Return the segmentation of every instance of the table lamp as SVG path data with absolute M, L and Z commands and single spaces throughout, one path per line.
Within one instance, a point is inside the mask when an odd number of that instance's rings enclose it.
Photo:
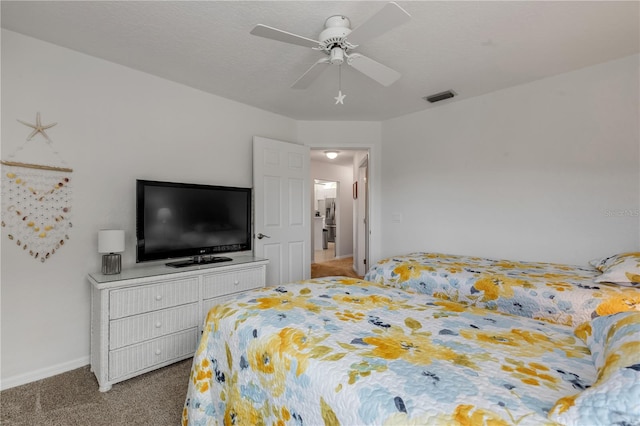
M 106 275 L 117 274 L 121 273 L 121 256 L 119 253 L 123 252 L 125 248 L 125 230 L 100 230 L 98 236 L 98 253 L 105 253 L 102 258 L 102 268 L 101 272 Z

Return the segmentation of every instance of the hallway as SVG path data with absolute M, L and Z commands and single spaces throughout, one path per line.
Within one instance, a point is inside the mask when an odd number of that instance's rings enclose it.
M 328 248 L 323 250 L 315 250 L 314 254 L 314 258 L 316 263 L 320 263 L 329 261 L 335 259 L 335 242 L 328 242 Z
M 322 264 L 333 259 L 343 259 L 347 256 L 353 256 L 352 265 L 365 265 L 368 245 L 368 232 L 358 224 L 366 223 L 366 212 L 368 211 L 367 196 L 369 189 L 366 173 L 370 148 L 343 148 L 336 150 L 325 148 L 312 148 L 311 152 L 312 204 L 311 208 L 312 222 L 312 263 L 312 268 L 318 269 L 317 264 Z M 322 250 L 324 240 L 330 245 L 326 250 Z M 365 268 L 358 266 L 360 274 L 365 274 Z M 348 274 L 353 274 L 351 266 L 348 270 Z M 323 234 L 328 230 L 326 241 Z M 328 157 L 328 153 L 334 154 Z

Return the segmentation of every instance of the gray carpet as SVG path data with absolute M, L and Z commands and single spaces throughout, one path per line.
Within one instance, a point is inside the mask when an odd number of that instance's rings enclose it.
M 180 424 L 183 404 L 185 399 L 192 359 L 188 359 L 183 361 L 114 385 L 111 390 L 105 393 L 99 392 L 97 381 L 88 366 L 49 378 L 13 388 L 0 392 L 0 422 L 3 426 L 16 425 L 104 426 L 121 425 L 137 425 L 172 426 Z

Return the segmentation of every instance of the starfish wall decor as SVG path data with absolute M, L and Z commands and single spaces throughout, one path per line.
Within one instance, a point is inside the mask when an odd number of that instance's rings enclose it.
M 21 120 L 16 120 L 25 125 L 34 129 L 34 131 L 27 137 L 27 141 L 30 141 L 33 137 L 39 133 L 41 133 L 45 139 L 49 142 L 51 142 L 48 136 L 45 132 L 45 130 L 50 128 L 56 125 L 57 123 L 48 124 L 43 126 L 41 123 L 40 113 L 38 112 L 36 116 L 36 123 L 32 124 L 25 122 Z

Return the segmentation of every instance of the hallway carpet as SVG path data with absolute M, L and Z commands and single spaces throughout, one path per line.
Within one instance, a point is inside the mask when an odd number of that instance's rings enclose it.
M 345 276 L 357 278 L 364 278 L 361 276 L 357 275 L 353 268 L 353 260 L 352 256 L 347 258 L 344 258 L 332 260 L 320 263 L 312 263 L 311 268 L 311 277 L 314 278 L 330 276 Z

